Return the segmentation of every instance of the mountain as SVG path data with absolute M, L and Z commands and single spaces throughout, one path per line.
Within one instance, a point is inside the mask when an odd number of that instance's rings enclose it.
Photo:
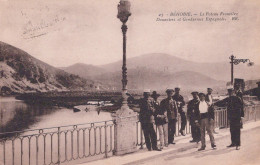
M 174 56 L 173 55 L 157 53 L 147 54 L 127 59 L 127 69 L 133 69 L 143 67 L 148 69 L 152 69 L 160 71 L 173 73 L 177 72 L 188 71 L 196 72 L 207 76 L 217 80 L 230 81 L 230 76 L 231 72 L 229 60 L 227 58 L 227 62 L 209 63 L 202 63 L 185 60 Z M 246 80 L 260 78 L 260 66 L 256 65 L 249 67 L 245 64 L 242 63 L 234 66 L 234 78 L 242 78 Z M 121 70 L 122 61 L 116 62 L 100 66 L 98 66 L 110 72 L 118 71 Z
M 106 72 L 103 68 L 97 66 L 91 65 L 81 63 L 77 63 L 68 67 L 65 67 L 59 68 L 67 72 L 73 74 L 81 76 L 79 77 L 90 78 L 94 76 L 102 74 Z
M 225 86 L 225 82 L 216 80 L 202 74 L 196 72 L 190 71 L 184 71 L 172 73 L 161 71 L 156 70 L 148 69 L 144 67 L 137 68 L 128 70 L 128 89 L 137 90 L 141 90 L 147 88 L 158 90 L 165 90 L 166 88 L 179 86 L 185 90 L 204 90 L 209 87 L 219 88 Z M 105 82 L 105 83 L 112 88 L 117 90 L 121 89 L 121 71 L 113 72 L 99 75 L 94 78 L 99 81 Z
M 76 75 L 70 74 L 64 71 L 51 66 L 33 57 L 27 53 L 22 50 L 2 42 L 0 42 L 0 95 L 16 93 L 33 92 L 61 91 L 76 90 L 95 90 L 95 87 L 99 84 L 95 84 L 94 81 L 82 78 Z
M 167 54 L 154 53 L 152 54 L 147 54 L 127 59 L 128 84 L 128 88 L 135 89 L 142 89 L 146 88 L 157 89 L 164 89 L 167 87 L 173 87 L 177 85 L 185 86 L 186 89 L 204 89 L 207 87 L 212 87 L 225 89 L 226 82 L 230 81 L 230 67 L 229 58 L 227 62 L 209 63 L 202 63 L 189 61 Z M 110 87 L 110 89 L 121 89 L 121 73 L 122 61 L 112 63 L 98 66 L 99 67 L 91 66 L 91 69 L 83 69 L 89 65 L 76 64 L 76 66 L 64 68 L 65 71 L 79 75 L 86 78 L 90 76 L 94 80 L 104 83 Z M 242 78 L 246 80 L 260 78 L 259 72 L 260 70 L 260 66 L 254 65 L 256 66 L 249 67 L 244 63 L 234 67 L 234 78 Z M 90 73 L 80 73 L 84 70 Z M 99 69 L 95 71 L 97 67 Z
M 257 80 L 249 80 L 245 81 L 245 90 L 254 89 L 252 88 L 257 88 L 258 87 L 257 82 L 260 82 L 260 79 L 255 79 Z

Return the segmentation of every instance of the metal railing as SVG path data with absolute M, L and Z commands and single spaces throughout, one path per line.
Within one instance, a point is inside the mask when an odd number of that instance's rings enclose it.
M 142 130 L 140 121 L 138 121 L 136 125 L 137 141 L 137 146 L 140 146 L 140 149 L 143 149 L 145 144 L 144 135 Z M 177 117 L 176 128 L 175 137 L 177 137 L 181 136 L 180 132 L 179 131 L 181 127 L 181 117 L 179 116 Z M 184 133 L 186 134 L 190 134 L 191 133 L 191 129 L 190 125 L 189 120 L 187 120 Z M 154 123 L 154 127 L 157 137 L 157 141 L 159 141 L 159 132 L 158 128 Z
M 224 107 L 215 107 L 215 112 L 214 127 L 217 128 L 228 128 L 229 126 L 227 113 L 227 109 Z M 246 123 L 248 122 L 260 120 L 260 104 L 256 105 L 245 106 L 244 110 L 245 116 L 243 122 Z M 143 149 L 145 144 L 145 142 L 143 132 L 141 128 L 141 124 L 139 120 L 137 123 L 136 129 L 137 133 L 137 146 L 140 146 L 140 149 Z M 175 135 L 176 137 L 180 136 L 180 132 L 179 132 L 181 124 L 181 118 L 178 114 L 176 125 L 176 130 Z M 191 128 L 188 120 L 185 128 L 185 132 L 186 134 L 190 134 L 191 132 Z M 155 131 L 156 129 L 157 141 L 159 141 L 159 138 L 158 129 L 156 125 L 154 125 Z M 187 120 L 189 118 L 186 116 Z
M 65 163 L 74 160 L 86 158 L 91 156 L 102 155 L 105 157 L 114 150 L 114 124 L 112 120 L 100 122 L 89 123 L 48 128 L 11 132 L 0 133 L 1 138 L 0 143 L 0 163 L 6 164 L 19 165 L 44 164 L 44 165 Z
M 24 165 L 39 164 L 47 165 L 54 164 L 59 164 L 73 161 L 74 160 L 81 160 L 86 158 L 99 159 L 102 157 L 108 157 L 108 155 L 112 155 L 114 150 L 115 134 L 115 122 L 112 120 L 99 122 L 71 125 L 39 129 L 34 129 L 22 131 L 0 133 L 0 164 Z M 227 110 L 224 108 L 219 107 L 215 109 L 215 128 L 228 128 Z M 260 105 L 245 106 L 245 114 L 244 121 L 248 122 L 260 120 Z M 145 146 L 143 131 L 142 131 L 140 122 L 136 123 L 137 144 L 141 149 Z M 179 130 L 181 126 L 181 119 L 179 115 L 176 125 L 176 131 L 175 135 L 176 137 L 180 136 Z M 187 120 L 185 131 L 186 135 L 191 133 L 189 121 Z M 159 142 L 159 132 L 157 127 L 155 126 L 156 130 L 157 138 Z
M 214 116 L 215 116 L 214 123 L 215 121 L 214 125 L 215 123 L 214 127 L 217 128 L 224 128 L 228 127 L 228 123 L 227 110 L 225 107 L 215 107 Z

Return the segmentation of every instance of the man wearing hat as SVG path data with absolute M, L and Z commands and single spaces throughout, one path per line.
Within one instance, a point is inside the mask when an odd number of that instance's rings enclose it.
M 207 88 L 207 92 L 205 100 L 208 102 L 209 106 L 209 113 L 211 113 L 212 118 L 213 122 L 212 125 L 212 129 L 213 133 L 217 134 L 217 132 L 215 130 L 215 123 L 214 119 L 215 121 L 214 107 L 213 98 L 212 94 L 213 90 L 212 88 Z
M 150 96 L 150 90 L 145 90 L 143 94 L 143 98 L 141 99 L 140 100 L 140 112 L 139 117 L 141 124 L 142 129 L 144 134 L 145 140 L 146 145 L 148 150 L 151 151 L 152 149 L 157 151 L 161 151 L 161 150 L 157 148 L 157 137 L 153 126 L 154 122 L 154 114 L 155 110 L 153 104 L 153 100 Z
M 177 111 L 177 106 L 176 101 L 172 99 L 173 93 L 174 95 L 174 90 L 172 89 L 168 89 L 166 90 L 167 96 L 167 98 L 163 99 L 160 104 L 161 110 L 167 112 L 168 124 L 168 143 L 171 144 L 175 144 L 174 141 L 174 136 L 176 131 L 176 127 Z
M 214 150 L 216 147 L 214 137 L 212 130 L 212 117 L 210 112 L 209 114 L 209 102 L 208 104 L 205 100 L 205 96 L 207 96 L 203 93 L 199 93 L 199 97 L 200 101 L 198 105 L 196 106 L 195 111 L 195 121 L 196 125 L 200 126 L 201 142 L 201 148 L 197 150 L 200 151 L 205 150 L 206 146 L 205 136 L 205 132 L 207 129 L 207 132 L 210 138 L 211 146 Z
M 233 88 L 229 87 L 228 90 L 229 97 L 224 99 L 223 102 L 225 102 L 227 106 L 227 110 L 228 118 L 230 125 L 231 140 L 231 144 L 228 146 L 226 147 L 236 147 L 236 151 L 240 149 L 241 142 L 240 138 L 241 130 L 240 132 L 241 126 L 241 122 L 244 116 L 243 103 L 241 99 L 237 96 L 236 97 L 235 92 Z
M 242 86 L 241 88 L 242 84 L 240 83 L 235 83 L 234 86 L 234 94 L 241 99 L 242 103 L 244 103 L 243 97 Z M 240 123 L 241 128 L 243 128 L 243 124 L 241 120 L 241 125 Z M 240 80 L 240 81 L 243 79 L 234 79 L 238 81 Z M 244 107 L 244 104 L 243 105 Z
M 184 136 L 185 136 L 184 132 L 187 122 L 186 116 L 184 110 L 183 112 L 183 107 L 185 104 L 184 99 L 180 94 L 180 89 L 181 88 L 177 87 L 175 89 L 175 94 L 173 96 L 173 100 L 175 100 L 177 104 L 178 113 L 180 114 L 181 118 L 181 127 L 179 131 L 183 137 Z
M 168 124 L 167 111 L 162 109 L 161 110 L 160 103 L 158 100 L 158 97 L 161 95 L 156 93 L 158 92 L 154 91 L 153 92 L 151 96 L 154 99 L 153 104 L 155 108 L 155 112 L 154 115 L 155 119 L 155 123 L 159 131 L 160 147 L 160 149 L 163 149 L 163 146 L 168 147 Z
M 198 106 L 199 102 L 198 92 L 195 91 L 191 93 L 193 97 L 193 99 L 188 102 L 187 109 L 187 113 L 189 121 L 190 121 L 191 129 L 192 140 L 190 141 L 191 143 L 196 142 L 198 143 L 200 140 L 200 129 L 195 123 L 195 108 Z

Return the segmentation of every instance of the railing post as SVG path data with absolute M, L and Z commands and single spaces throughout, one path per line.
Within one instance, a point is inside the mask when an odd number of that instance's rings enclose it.
M 226 128 L 228 128 L 228 122 L 227 109 L 225 109 L 225 120 Z
M 14 161 L 15 163 L 15 156 L 14 143 L 14 139 L 12 139 L 12 165 L 15 165 Z M 30 163 L 30 158 L 29 159 L 29 165 Z M 29 152 L 29 157 L 30 157 L 30 153 Z M 30 146 L 29 145 L 29 147 L 30 147 Z
M 105 123 L 105 158 L 109 157 L 108 156 L 107 151 L 107 120 Z
M 60 127 L 58 127 L 58 164 L 60 164 Z
M 5 164 L 6 160 L 6 150 L 5 143 L 6 141 L 4 139 L 3 144 L 3 155 L 4 165 L 6 165 L 6 162 Z
M 215 127 L 218 127 L 217 122 L 217 111 L 214 111 L 214 117 Z

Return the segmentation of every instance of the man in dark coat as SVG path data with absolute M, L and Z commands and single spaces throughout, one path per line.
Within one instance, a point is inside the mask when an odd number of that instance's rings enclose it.
M 177 104 L 178 113 L 180 114 L 181 118 L 181 127 L 179 131 L 183 137 L 184 136 L 186 135 L 184 133 L 187 122 L 186 116 L 184 110 L 183 112 L 183 107 L 185 104 L 184 98 L 180 95 L 180 89 L 181 88 L 177 87 L 175 89 L 175 94 L 173 96 L 173 100 L 175 100 Z
M 143 131 L 145 139 L 145 142 L 148 150 L 151 151 L 152 149 L 157 151 L 161 151 L 161 150 L 157 148 L 157 137 L 154 128 L 153 123 L 154 125 L 154 112 L 155 110 L 153 104 L 153 100 L 150 96 L 150 92 L 151 91 L 147 90 L 143 92 L 144 99 L 143 97 L 140 101 L 140 112 L 139 117 Z
M 176 131 L 176 127 L 177 111 L 177 106 L 176 101 L 172 99 L 172 98 L 174 91 L 173 89 L 168 89 L 166 90 L 167 96 L 167 98 L 163 99 L 160 104 L 162 112 L 163 111 L 167 111 L 168 125 L 168 143 L 171 144 L 175 144 L 174 141 L 174 136 Z
M 227 109 L 228 118 L 230 125 L 231 140 L 231 144 L 228 146 L 226 147 L 236 147 L 237 150 L 241 149 L 240 148 L 241 142 L 240 138 L 241 130 L 240 132 L 241 126 L 241 121 L 244 116 L 243 103 L 241 99 L 237 96 L 236 97 L 235 92 L 231 87 L 229 90 L 228 88 L 229 97 L 225 98 L 223 101 L 226 103 Z
M 241 87 L 241 85 L 240 84 L 236 84 L 235 86 L 234 84 L 234 94 L 241 99 L 242 103 L 244 103 L 243 97 L 243 93 Z M 243 128 L 243 124 L 241 120 L 240 127 Z
M 200 140 L 200 128 L 196 125 L 195 120 L 195 107 L 197 107 L 199 103 L 199 101 L 198 92 L 195 91 L 191 93 L 193 97 L 193 99 L 188 102 L 187 109 L 187 115 L 190 122 L 191 127 L 191 131 L 192 139 L 190 142 L 192 143 L 195 142 L 199 142 Z

